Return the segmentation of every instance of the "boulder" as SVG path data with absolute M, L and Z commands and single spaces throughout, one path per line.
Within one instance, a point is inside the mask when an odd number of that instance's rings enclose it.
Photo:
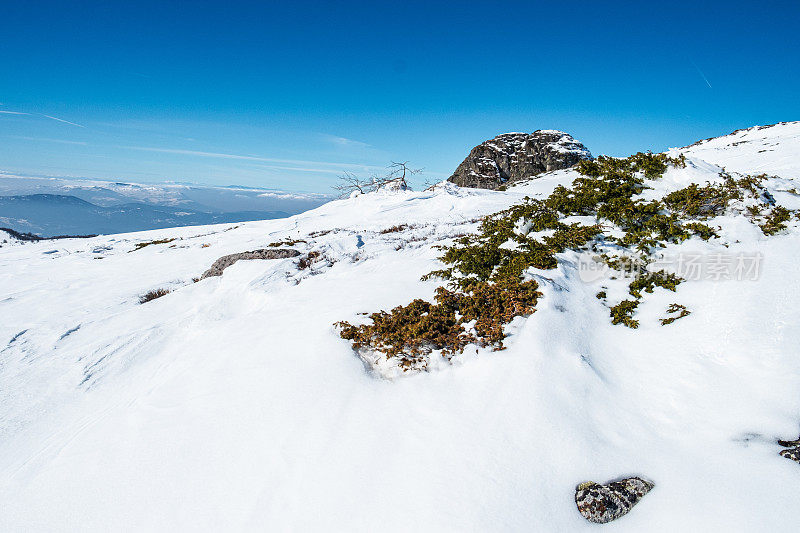
M 269 259 L 284 259 L 299 256 L 301 253 L 296 250 L 288 248 L 269 248 L 250 251 L 227 255 L 217 259 L 207 271 L 202 274 L 201 279 L 216 276 L 221 276 L 225 269 L 240 260 Z
M 584 518 L 591 522 L 598 523 L 606 523 L 614 520 L 628 513 L 635 504 L 654 487 L 654 484 L 637 477 L 633 477 L 611 482 L 605 485 L 592 482 L 582 483 L 576 487 L 575 500 L 579 511 Z
M 787 458 L 796 462 L 800 463 L 800 437 L 799 439 L 788 441 L 782 440 L 778 440 L 778 444 L 786 449 L 780 451 L 779 454 L 783 457 Z
M 591 159 L 592 155 L 585 146 L 566 133 L 553 130 L 539 130 L 532 133 L 506 133 L 484 142 L 473 148 L 467 157 L 457 168 L 448 181 L 463 187 L 493 189 L 546 172 L 572 167 L 583 159 Z

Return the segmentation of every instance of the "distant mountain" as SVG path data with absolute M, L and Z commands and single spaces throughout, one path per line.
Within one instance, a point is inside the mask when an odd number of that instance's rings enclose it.
M 183 206 L 176 207 L 135 202 L 130 202 L 109 207 L 97 205 L 72 195 L 41 194 L 0 196 L 0 225 L 25 233 L 31 233 L 45 237 L 64 235 L 104 234 L 121 233 L 178 226 L 200 225 L 272 219 L 287 217 L 291 215 L 284 211 L 252 211 L 206 212 Z

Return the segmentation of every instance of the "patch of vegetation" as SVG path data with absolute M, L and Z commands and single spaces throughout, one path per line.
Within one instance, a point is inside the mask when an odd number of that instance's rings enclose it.
M 791 211 L 781 206 L 775 206 L 765 217 L 765 222 L 759 225 L 765 235 L 774 235 L 787 228 L 786 222 L 790 221 Z
M 708 185 L 701 187 L 697 184 L 692 184 L 685 188 L 671 193 L 665 196 L 662 201 L 670 210 L 690 218 L 709 218 L 723 213 L 732 197 L 732 191 L 722 185 Z
M 318 251 L 310 251 L 307 255 L 303 257 L 297 262 L 297 266 L 299 270 L 303 270 L 308 268 L 312 266 L 314 262 L 318 261 L 322 254 Z
M 634 300 L 624 300 L 611 308 L 612 324 L 622 324 L 630 328 L 635 329 L 639 327 L 639 322 L 633 318 L 633 315 L 640 302 L 639 298 Z
M 558 264 L 557 254 L 570 250 L 596 249 L 601 243 L 621 247 L 621 254 L 613 257 L 604 254 L 600 257 L 614 270 L 632 270 L 637 273 L 629 285 L 630 298 L 610 307 L 611 322 L 636 329 L 640 323 L 633 317 L 645 293 L 651 293 L 658 287 L 674 292 L 683 279 L 664 271 L 646 271 L 654 252 L 670 243 L 679 243 L 695 235 L 705 240 L 719 237 L 714 229 L 698 221 L 722 214 L 733 200 L 754 199 L 767 206 L 771 198 L 761 184 L 764 177 L 746 177 L 738 180 L 726 175 L 722 184 L 701 186 L 694 184 L 656 200 L 646 201 L 636 197 L 647 188 L 646 180 L 658 180 L 669 166 L 686 167 L 684 157 L 671 158 L 663 154 L 639 153 L 623 159 L 600 156 L 594 160 L 583 160 L 575 167 L 580 174 L 570 187 L 558 186 L 545 200 L 524 198 L 522 202 L 482 219 L 477 233 L 457 238 L 451 246 L 440 247 L 445 268 L 431 272 L 421 279 L 439 278 L 447 281 L 446 287 L 438 287 L 433 303 L 418 299 L 407 305 L 369 315 L 369 323 L 357 326 L 345 321 L 337 322 L 342 337 L 352 341 L 354 348 L 370 350 L 398 360 L 402 369 L 425 368 L 428 354 L 436 350 L 449 359 L 471 344 L 503 350 L 504 326 L 516 317 L 533 314 L 539 294 L 537 282 L 524 279 L 528 269 L 553 270 Z M 788 209 L 774 207 L 762 226 L 764 233 L 781 231 L 788 219 Z M 568 216 L 592 216 L 597 223 L 589 225 L 562 222 Z M 688 314 L 685 308 L 676 308 L 668 323 Z M 608 227 L 622 230 L 622 237 L 604 233 Z M 606 299 L 606 291 L 600 291 L 596 297 Z M 383 232 L 399 231 L 400 225 Z
M 168 289 L 161 288 L 152 290 L 141 296 L 140 295 L 139 302 L 141 304 L 143 304 L 166 295 L 172 291 Z
M 655 287 L 661 287 L 671 291 L 675 292 L 678 284 L 683 280 L 673 274 L 661 270 L 656 272 L 646 272 L 632 281 L 629 286 L 629 293 L 638 299 L 642 298 L 641 290 L 643 290 L 648 293 L 653 293 Z
M 381 311 L 369 315 L 370 324 L 353 325 L 345 321 L 335 323 L 340 329 L 342 338 L 351 340 L 355 349 L 365 348 L 382 353 L 388 358 L 396 357 L 402 369 L 425 367 L 425 356 L 438 349 L 448 359 L 459 353 L 468 345 L 491 346 L 495 349 L 503 349 L 504 325 L 517 316 L 531 314 L 541 293 L 537 292 L 538 284 L 534 281 L 523 282 L 490 284 L 486 282 L 476 282 L 469 292 L 451 291 L 444 287 L 438 287 L 433 303 L 418 299 L 405 306 L 397 306 L 389 312 Z M 469 323 L 473 324 L 468 331 L 464 326 Z
M 133 250 L 131 252 L 140 250 L 145 247 L 152 245 L 164 244 L 172 242 L 176 240 L 175 238 L 168 238 L 166 239 L 155 240 L 149 241 L 136 243 Z
M 307 241 L 302 239 L 297 239 L 285 238 L 285 239 L 268 244 L 267 247 L 272 248 L 287 246 L 293 246 L 299 243 L 307 243 Z
M 384 229 L 379 232 L 381 234 L 386 234 L 404 231 L 404 230 L 409 228 L 410 226 L 407 224 L 399 224 L 401 225 L 396 225 L 389 228 Z
M 678 304 L 674 303 L 669 305 L 667 309 L 666 313 L 675 315 L 670 317 L 660 319 L 661 326 L 670 324 L 675 321 L 686 316 L 690 315 L 691 313 L 685 306 Z

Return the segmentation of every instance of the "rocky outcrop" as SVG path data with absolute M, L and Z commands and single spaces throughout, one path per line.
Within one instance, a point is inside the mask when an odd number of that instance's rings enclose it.
M 635 504 L 654 487 L 654 484 L 637 477 L 632 477 L 602 485 L 591 481 L 577 485 L 575 499 L 578 509 L 582 516 L 591 522 L 598 523 L 606 523 L 614 520 L 628 513 Z
M 532 133 L 506 133 L 484 142 L 472 149 L 467 157 L 448 180 L 462 187 L 493 189 L 549 171 L 568 168 L 576 164 L 583 159 L 592 159 L 591 152 L 567 133 L 553 130 L 539 130 Z
M 298 256 L 301 254 L 297 250 L 286 248 L 272 248 L 268 249 L 262 249 L 227 255 L 217 259 L 209 269 L 202 275 L 200 279 L 204 279 L 208 277 L 221 276 L 225 269 L 240 260 L 269 259 L 284 259 Z
M 786 449 L 780 451 L 779 453 L 781 456 L 794 461 L 800 463 L 800 438 L 790 441 L 779 440 L 778 444 Z

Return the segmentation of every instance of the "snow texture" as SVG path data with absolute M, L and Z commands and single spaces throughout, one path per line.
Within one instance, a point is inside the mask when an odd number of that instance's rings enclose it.
M 414 376 L 373 370 L 339 337 L 332 323 L 432 296 L 437 283 L 419 277 L 441 265 L 434 247 L 476 230 L 479 219 L 530 196 L 540 198 L 577 175 L 561 169 L 505 191 L 467 190 L 448 184 L 424 192 L 381 191 L 336 201 L 287 219 L 3 245 L 0 254 L 0 531 L 217 531 L 221 530 L 334 531 L 596 531 L 575 508 L 575 485 L 583 480 L 641 476 L 657 485 L 628 515 L 602 527 L 610 531 L 790 531 L 800 529 L 800 466 L 779 455 L 778 438 L 795 438 L 800 428 L 800 267 L 800 232 L 796 224 L 769 239 L 740 214 L 714 219 L 729 247 L 693 238 L 664 252 L 759 253 L 764 257 L 758 279 L 743 281 L 688 280 L 674 293 L 657 288 L 638 308 L 639 330 L 611 325 L 606 304 L 594 296 L 602 289 L 611 301 L 626 294 L 625 279 L 580 280 L 577 252 L 560 253 L 558 269 L 529 272 L 544 292 L 533 316 L 510 323 L 506 351 L 473 350 Z M 780 204 L 800 208 L 791 163 L 800 160 L 795 123 L 737 134 L 762 140 L 735 145 L 718 140 L 683 149 L 689 158 L 687 169 L 670 169 L 647 195 L 717 179 L 721 166 L 780 174 L 765 185 Z M 270 242 L 301 240 L 291 246 L 315 261 L 301 270 L 294 259 L 238 261 L 217 277 L 191 282 L 221 256 L 265 248 Z M 664 327 L 657 322 L 671 302 L 685 305 L 693 314 Z M 138 296 L 160 287 L 171 293 L 140 306 Z M 176 239 L 136 249 L 137 243 Z

